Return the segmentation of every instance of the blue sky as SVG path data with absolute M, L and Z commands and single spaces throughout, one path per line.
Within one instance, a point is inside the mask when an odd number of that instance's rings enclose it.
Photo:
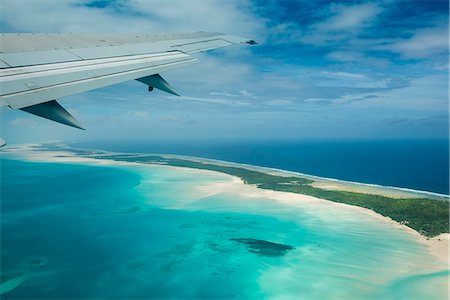
M 200 59 L 197 64 L 162 74 L 182 96 L 176 97 L 157 91 L 148 94 L 145 86 L 138 82 L 129 82 L 61 99 L 60 103 L 76 116 L 88 130 L 80 131 L 6 108 L 1 109 L 2 136 L 10 142 L 37 142 L 50 140 L 137 139 L 250 139 L 306 139 L 351 138 L 355 139 L 388 138 L 448 138 L 448 0 L 402 1 L 397 0 L 377 1 L 171 1 L 118 0 L 114 1 L 25 1 L 1 0 L 2 12 L 0 27 L 3 32 L 162 32 L 215 31 L 252 38 L 260 43 L 254 47 L 229 47 L 195 55 Z

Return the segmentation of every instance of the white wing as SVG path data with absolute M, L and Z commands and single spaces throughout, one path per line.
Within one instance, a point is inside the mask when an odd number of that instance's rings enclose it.
M 150 90 L 156 88 L 177 95 L 173 89 L 158 73 L 193 63 L 197 60 L 188 54 L 241 43 L 255 44 L 255 41 L 218 33 L 199 32 L 195 33 L 159 34 L 0 34 L 0 106 L 8 106 L 13 109 L 19 109 L 58 122 L 81 129 L 79 122 L 68 113 L 55 99 L 70 95 L 135 79 L 148 85 Z

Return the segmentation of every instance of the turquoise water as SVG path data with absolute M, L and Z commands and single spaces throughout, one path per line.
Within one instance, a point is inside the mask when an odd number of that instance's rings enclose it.
M 319 299 L 446 299 L 448 271 L 440 269 L 437 261 L 410 235 L 366 214 L 337 205 L 310 203 L 287 203 L 270 199 L 270 195 L 251 193 L 251 187 L 240 192 L 225 188 L 221 193 L 212 193 L 212 185 L 228 185 L 232 179 L 222 174 L 166 167 L 128 166 L 109 166 L 32 162 L 1 159 L 1 235 L 1 296 L 5 299 L 60 299 L 71 298 L 162 299 Z

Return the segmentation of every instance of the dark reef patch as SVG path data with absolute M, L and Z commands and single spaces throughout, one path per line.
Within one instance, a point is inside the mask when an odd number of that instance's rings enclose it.
M 35 268 L 45 266 L 47 263 L 47 259 L 43 257 L 30 257 L 20 264 L 24 267 L 29 268 Z
M 248 238 L 231 238 L 232 241 L 235 241 L 246 245 L 248 250 L 253 253 L 263 256 L 273 257 L 277 257 L 285 255 L 289 251 L 295 249 L 293 246 L 282 244 L 267 241 L 263 240 Z

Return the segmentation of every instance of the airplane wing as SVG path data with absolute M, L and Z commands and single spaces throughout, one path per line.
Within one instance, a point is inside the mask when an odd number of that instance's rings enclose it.
M 194 63 L 196 59 L 189 54 L 242 43 L 257 44 L 251 40 L 219 33 L 203 32 L 190 33 L 141 34 L 0 34 L 0 106 L 8 106 L 13 109 L 17 109 L 67 125 L 82 129 L 82 125 L 55 100 L 59 98 L 135 79 L 147 85 L 150 91 L 156 88 L 178 96 L 175 91 L 158 73 Z

